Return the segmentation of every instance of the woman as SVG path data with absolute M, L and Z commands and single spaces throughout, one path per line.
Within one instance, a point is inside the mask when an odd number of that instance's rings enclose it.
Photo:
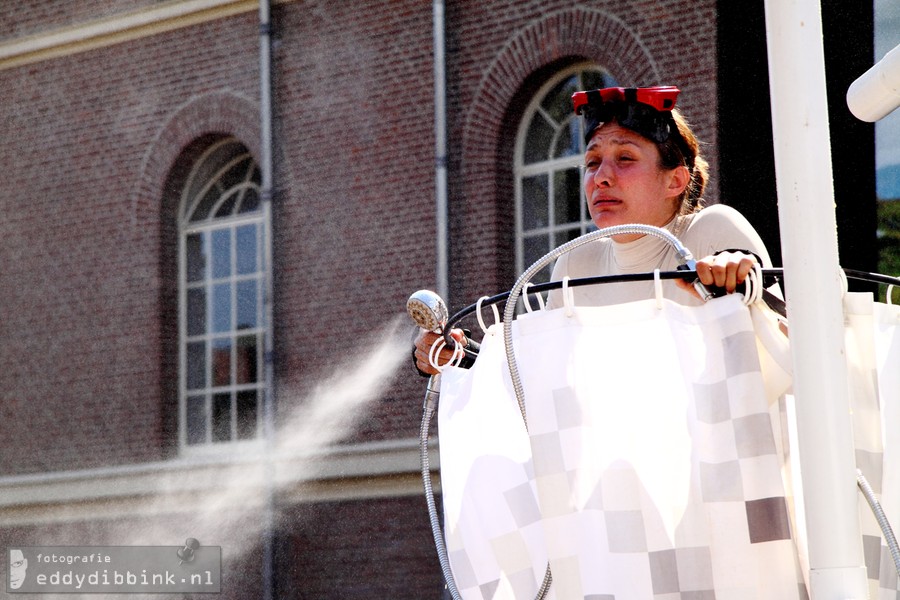
M 699 143 L 683 116 L 674 108 L 679 89 L 670 86 L 646 88 L 610 88 L 576 93 L 573 97 L 576 113 L 583 115 L 585 148 L 582 184 L 592 220 L 598 228 L 629 224 L 644 224 L 664 228 L 674 234 L 698 259 L 696 266 L 698 280 L 708 287 L 719 287 L 732 294 L 758 262 L 769 266 L 769 256 L 759 235 L 735 209 L 719 204 L 701 210 L 701 201 L 708 179 L 708 164 L 699 152 Z M 678 265 L 673 246 L 652 235 L 622 234 L 583 245 L 559 258 L 553 270 L 552 279 L 569 278 L 675 270 Z M 608 305 L 651 298 L 653 282 L 640 282 L 574 287 L 575 305 Z M 664 282 L 664 296 L 682 304 L 699 305 L 703 302 L 690 281 L 676 280 Z M 427 356 L 437 334 L 421 332 L 415 342 L 416 368 L 424 374 L 436 374 Z M 548 309 L 562 306 L 560 290 L 550 293 Z M 456 329 L 450 335 L 464 345 L 475 344 Z M 444 348 L 438 361 L 441 365 L 450 359 L 452 350 Z

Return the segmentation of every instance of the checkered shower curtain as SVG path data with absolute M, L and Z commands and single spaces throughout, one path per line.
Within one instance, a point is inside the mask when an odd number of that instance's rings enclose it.
M 845 297 L 846 342 L 849 370 L 856 459 L 857 467 L 864 475 L 878 498 L 895 534 L 899 534 L 900 514 L 900 307 L 874 302 L 872 294 L 852 293 Z M 869 598 L 873 600 L 900 600 L 897 570 L 878 524 L 866 502 L 860 501 L 860 516 L 864 553 L 869 582 Z
M 533 599 L 550 564 L 553 581 L 548 598 L 605 600 L 656 599 L 799 599 L 807 597 L 789 509 L 793 500 L 781 480 L 786 458 L 778 399 L 785 392 L 784 347 L 772 349 L 764 341 L 778 341 L 778 334 L 758 335 L 754 326 L 772 328 L 770 321 L 744 306 L 738 296 L 727 296 L 698 307 L 686 307 L 667 301 L 543 311 L 520 316 L 514 324 L 514 349 L 524 390 L 528 427 L 524 425 L 509 378 L 500 325 L 488 329 L 477 364 L 471 370 L 447 369 L 442 378 L 439 419 L 445 534 L 455 581 L 465 599 Z

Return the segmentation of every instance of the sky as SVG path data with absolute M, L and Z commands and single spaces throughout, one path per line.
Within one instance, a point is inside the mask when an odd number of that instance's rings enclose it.
M 875 53 L 873 64 L 900 43 L 900 0 L 875 0 Z M 894 164 L 900 163 L 900 108 L 876 123 L 876 168 Z

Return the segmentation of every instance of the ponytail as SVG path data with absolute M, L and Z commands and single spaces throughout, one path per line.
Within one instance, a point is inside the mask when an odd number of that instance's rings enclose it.
M 687 167 L 690 176 L 690 180 L 679 200 L 679 207 L 678 214 L 683 215 L 695 212 L 702 208 L 703 197 L 709 178 L 709 166 L 707 161 L 700 153 L 700 144 L 683 115 L 676 109 L 672 109 L 672 116 L 677 131 L 670 135 L 666 142 L 657 144 L 661 158 L 661 167 L 671 169 L 681 166 Z

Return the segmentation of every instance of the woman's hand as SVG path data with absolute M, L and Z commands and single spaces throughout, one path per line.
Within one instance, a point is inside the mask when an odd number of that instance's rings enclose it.
M 443 337 L 443 335 L 421 329 L 414 342 L 416 367 L 419 371 L 425 374 L 432 375 L 439 373 L 429 362 L 429 354 L 433 345 L 438 339 Z M 451 361 L 453 357 L 453 347 L 445 345 L 438 354 L 437 363 L 442 366 Z M 467 344 L 467 339 L 464 333 L 461 329 L 452 329 L 450 334 L 453 339 L 460 343 L 464 348 Z
M 727 251 L 706 257 L 696 262 L 696 270 L 698 278 L 708 288 L 713 287 L 724 288 L 727 293 L 733 293 L 739 284 L 742 284 L 757 262 L 756 258 L 753 254 L 737 251 Z M 683 289 L 692 292 L 696 297 L 700 297 L 690 281 L 679 279 L 675 283 Z

